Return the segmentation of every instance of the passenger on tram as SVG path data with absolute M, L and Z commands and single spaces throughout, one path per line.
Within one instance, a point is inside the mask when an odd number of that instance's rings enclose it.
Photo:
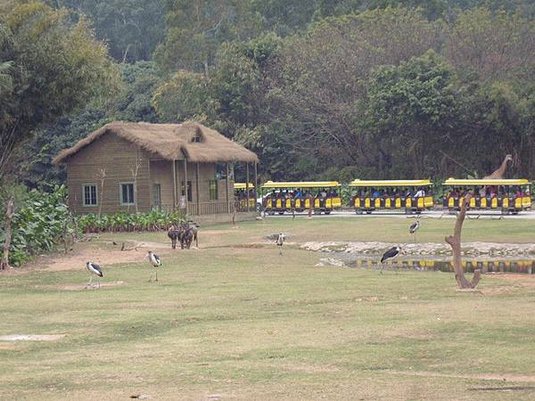
M 425 192 L 423 188 L 419 188 L 417 192 L 415 193 L 415 197 L 423 197 L 425 196 Z

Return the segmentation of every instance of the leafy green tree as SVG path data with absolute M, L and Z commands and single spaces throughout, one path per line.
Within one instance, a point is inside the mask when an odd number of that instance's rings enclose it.
M 18 180 L 22 182 L 29 188 L 45 188 L 49 185 L 65 183 L 66 177 L 65 167 L 52 165 L 51 161 L 61 150 L 72 146 L 78 141 L 103 125 L 111 121 L 103 108 L 88 106 L 83 110 L 71 116 L 60 117 L 53 125 L 36 130 L 34 137 L 27 145 L 27 156 L 19 164 L 17 175 Z
M 390 176 L 397 175 L 418 178 L 440 174 L 436 156 L 439 150 L 447 140 L 449 132 L 455 125 L 458 115 L 456 77 L 453 68 L 445 63 L 435 52 L 429 51 L 422 56 L 413 58 L 397 66 L 381 66 L 371 76 L 368 92 L 366 128 L 371 129 L 374 134 L 374 140 L 380 144 L 381 154 L 389 155 L 382 167 Z
M 167 122 L 180 122 L 190 119 L 196 119 L 200 121 L 205 121 L 209 116 L 213 116 L 213 105 L 208 90 L 208 79 L 202 74 L 183 70 L 179 70 L 172 77 L 157 88 L 154 94 L 153 101 L 153 105 L 161 120 Z
M 122 78 L 121 90 L 105 104 L 93 104 L 76 113 L 69 115 L 62 116 L 55 124 L 49 125 L 45 128 L 37 130 L 32 141 L 27 144 L 29 157 L 24 158 L 18 171 L 19 178 L 30 188 L 37 188 L 47 184 L 55 183 L 59 184 L 65 181 L 65 172 L 63 167 L 53 166 L 50 161 L 61 150 L 71 146 L 94 130 L 113 120 L 157 122 L 159 121 L 155 111 L 151 104 L 153 93 L 160 80 L 157 70 L 153 62 L 142 61 L 132 64 L 121 64 Z
M 54 121 L 64 114 L 86 103 L 92 98 L 108 95 L 114 91 L 117 78 L 117 71 L 108 57 L 106 47 L 94 39 L 84 19 L 73 24 L 66 11 L 55 10 L 38 1 L 16 1 L 9 4 L 0 17 L 0 25 L 5 31 L 0 56 L 0 63 L 11 62 L 12 68 L 8 70 L 13 90 L 2 99 L 2 113 L 0 117 L 0 146 L 3 156 L 0 162 L 0 178 L 5 174 L 10 155 L 40 126 Z
M 12 90 L 13 84 L 12 78 L 10 74 L 10 71 L 12 67 L 12 62 L 4 62 L 0 64 L 0 95 L 5 95 L 9 94 Z
M 481 80 L 500 80 L 518 77 L 528 80 L 535 72 L 535 26 L 532 20 L 528 20 L 517 13 L 512 15 L 504 12 L 492 13 L 487 9 L 477 8 L 460 13 L 453 24 L 448 28 L 445 55 L 457 69 L 476 73 Z
M 318 7 L 317 14 L 322 17 L 344 15 L 353 12 L 361 12 L 374 9 L 382 9 L 390 7 L 400 7 L 416 9 L 420 9 L 425 16 L 430 20 L 445 19 L 449 19 L 455 10 L 465 10 L 479 7 L 483 7 L 493 11 L 520 12 L 527 17 L 533 17 L 535 10 L 535 6 L 532 1 L 528 0 L 318 0 Z
M 80 0 L 47 0 L 50 5 L 57 8 L 68 8 L 90 19 L 98 39 L 108 43 L 110 55 L 117 61 L 132 62 L 151 59 L 153 51 L 163 38 L 165 29 L 165 0 L 94 0 L 90 1 Z
M 458 147 L 454 150 L 464 159 L 476 176 L 482 177 L 495 170 L 505 154 L 512 154 L 514 159 L 513 165 L 506 172 L 512 176 L 530 177 L 534 172 L 534 155 L 532 150 L 535 137 L 532 121 L 535 117 L 534 100 L 533 92 L 520 90 L 510 83 L 504 82 L 481 83 L 475 80 L 463 96 L 463 110 L 459 117 L 462 125 L 459 129 L 452 131 L 450 136 L 454 143 L 462 143 L 463 147 Z
M 315 14 L 318 10 L 318 0 L 296 0 L 292 1 L 280 0 L 251 0 L 253 10 L 261 16 L 263 27 L 281 36 L 286 36 L 295 32 L 306 28 L 309 23 L 313 20 Z
M 122 90 L 112 102 L 110 116 L 116 119 L 120 120 L 136 122 L 141 121 L 154 123 L 159 121 L 155 110 L 152 105 L 152 96 L 158 86 L 161 82 L 160 74 L 154 62 L 141 61 L 133 64 L 123 64 L 121 67 L 123 84 Z
M 303 163 L 303 169 L 293 172 L 304 177 L 322 174 L 326 167 L 359 166 L 370 166 L 374 164 L 366 130 L 362 130 L 358 123 L 361 119 L 361 105 L 366 95 L 366 82 L 373 69 L 383 64 L 397 65 L 413 56 L 418 56 L 430 48 L 438 47 L 437 28 L 422 17 L 417 11 L 389 8 L 385 10 L 376 10 L 341 18 L 332 18 L 316 23 L 306 34 L 286 39 L 278 55 L 267 71 L 269 109 L 273 123 L 278 128 L 265 130 L 266 134 L 285 131 L 285 135 L 278 136 L 277 140 L 285 141 L 280 159 L 289 159 L 285 151 L 311 161 Z M 273 142 L 274 138 L 266 138 L 265 142 Z
M 166 17 L 167 27 L 165 39 L 155 52 L 155 59 L 163 70 L 170 72 L 183 69 L 209 74 L 209 69 L 213 65 L 218 48 L 222 43 L 237 40 L 246 40 L 257 35 L 260 28 L 260 24 L 256 15 L 251 11 L 250 0 L 167 0 L 167 13 Z
M 263 78 L 265 70 L 269 62 L 277 53 L 281 44 L 280 38 L 273 34 L 267 34 L 246 42 L 221 45 L 217 59 L 217 65 L 210 79 L 210 94 L 216 101 L 216 111 L 218 120 L 228 121 L 232 132 L 241 127 L 252 127 L 266 121 L 264 111 L 265 104 Z

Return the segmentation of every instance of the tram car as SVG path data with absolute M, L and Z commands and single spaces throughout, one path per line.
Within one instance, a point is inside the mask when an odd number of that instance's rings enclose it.
M 283 214 L 286 212 L 301 212 L 312 208 L 316 214 L 322 213 L 329 214 L 334 210 L 342 206 L 340 191 L 341 185 L 336 181 L 279 182 L 267 181 L 261 188 L 264 195 L 262 199 L 262 205 L 265 211 L 270 214 Z
M 375 210 L 402 211 L 406 213 L 420 213 L 425 210 L 432 209 L 434 204 L 431 181 L 427 179 L 417 180 L 365 180 L 355 179 L 349 185 L 353 193 L 350 206 L 352 206 L 357 214 L 365 213 L 370 214 Z
M 521 211 L 531 209 L 531 198 L 529 190 L 530 182 L 526 179 L 461 179 L 449 178 L 443 183 L 444 189 L 444 193 L 443 206 L 451 211 L 460 210 L 465 195 L 469 192 L 473 194 L 469 204 L 469 210 L 493 210 L 500 211 L 504 214 L 516 214 Z
M 234 182 L 234 193 L 235 199 L 238 204 L 239 210 L 244 211 L 248 209 L 253 211 L 257 209 L 256 200 L 256 193 L 255 189 L 254 184 L 250 183 Z

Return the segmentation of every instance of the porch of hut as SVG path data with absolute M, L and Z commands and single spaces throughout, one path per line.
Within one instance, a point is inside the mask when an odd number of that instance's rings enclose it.
M 181 210 L 189 216 L 201 216 L 225 214 L 231 214 L 237 212 L 255 212 L 254 206 L 249 206 L 251 202 L 247 202 L 243 208 L 236 201 L 234 195 L 233 162 L 216 163 L 212 162 L 192 162 L 185 159 L 171 161 L 158 158 L 150 158 L 149 169 L 151 188 L 151 205 L 153 209 L 160 209 L 169 211 L 176 210 Z M 245 162 L 245 172 L 248 184 L 253 177 L 254 187 L 257 187 L 257 162 Z

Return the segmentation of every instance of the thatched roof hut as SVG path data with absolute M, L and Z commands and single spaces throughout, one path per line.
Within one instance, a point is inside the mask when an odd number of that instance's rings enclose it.
M 139 146 L 147 151 L 158 155 L 164 160 L 187 160 L 191 162 L 209 163 L 214 162 L 239 162 L 258 163 L 257 155 L 238 144 L 225 137 L 216 131 L 198 123 L 190 122 L 179 124 L 161 124 L 121 122 L 112 122 L 93 132 L 70 148 L 62 150 L 53 160 L 54 164 L 64 163 L 72 156 L 102 136 L 112 133 Z

